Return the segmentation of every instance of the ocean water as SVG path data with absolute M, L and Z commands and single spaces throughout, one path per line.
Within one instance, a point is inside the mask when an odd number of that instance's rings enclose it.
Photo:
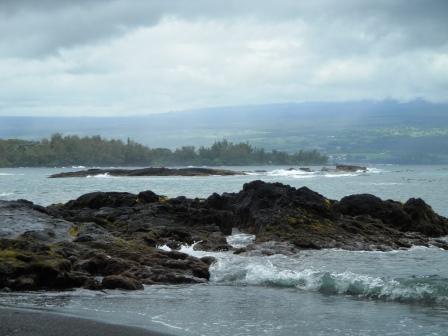
M 448 335 L 448 252 L 434 247 L 414 247 L 408 250 L 385 252 L 355 252 L 339 250 L 303 251 L 295 255 L 251 256 L 234 255 L 228 252 L 213 253 L 196 251 L 190 246 L 184 246 L 182 251 L 197 256 L 213 255 L 218 261 L 211 267 L 211 281 L 206 285 L 148 286 L 142 291 L 133 292 L 113 291 L 98 292 L 79 290 L 67 292 L 0 293 L 0 304 L 10 306 L 47 310 L 114 323 L 138 326 L 177 335 L 282 335 Z M 385 199 L 389 198 L 404 201 L 411 197 L 421 197 L 439 213 L 448 216 L 448 166 L 405 166 L 387 165 L 371 167 L 367 173 L 309 173 L 287 170 L 288 167 L 234 167 L 239 170 L 267 170 L 246 176 L 216 177 L 127 177 L 93 176 L 89 178 L 47 179 L 47 175 L 58 172 L 62 169 L 0 169 L 0 199 L 26 198 L 40 204 L 64 202 L 87 192 L 99 190 L 136 192 L 149 189 L 168 196 L 206 197 L 213 192 L 239 191 L 244 183 L 256 179 L 286 183 L 297 187 L 306 186 L 336 200 L 352 193 L 373 193 Z M 227 239 L 233 246 L 244 246 L 252 240 L 252 236 L 236 233 Z

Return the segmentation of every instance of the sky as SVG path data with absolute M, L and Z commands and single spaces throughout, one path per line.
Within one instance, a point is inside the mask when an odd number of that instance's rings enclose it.
M 114 116 L 137 115 L 219 106 L 312 101 L 337 101 L 394 99 L 400 101 L 423 99 L 434 102 L 447 102 L 448 95 L 448 0 L 422 0 L 316 0 L 310 1 L 288 0 L 0 0 L 0 115 L 55 116 Z

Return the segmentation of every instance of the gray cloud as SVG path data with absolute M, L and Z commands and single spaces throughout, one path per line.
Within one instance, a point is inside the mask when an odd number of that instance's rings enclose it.
M 327 27 L 331 29 L 343 26 L 350 26 L 369 35 L 373 43 L 390 35 L 394 35 L 400 39 L 398 47 L 432 47 L 447 43 L 448 21 L 445 17 L 448 13 L 448 2 L 444 0 L 433 0 L 359 1 L 355 0 L 337 1 L 322 0 L 308 1 L 286 0 L 281 1 L 237 0 L 220 0 L 216 1 L 202 0 L 154 0 L 150 1 L 130 0 L 39 0 L 2 0 L 0 4 L 0 27 L 3 37 L 0 43 L 0 54 L 11 56 L 33 57 L 52 53 L 61 48 L 94 43 L 101 39 L 119 36 L 135 27 L 155 25 L 162 17 L 173 16 L 189 19 L 204 19 L 254 17 L 269 21 L 302 19 L 309 22 L 313 22 L 323 30 Z
M 0 76 L 0 114 L 138 114 L 208 106 L 312 100 L 334 100 L 394 98 L 404 100 L 420 97 L 430 100 L 445 100 L 448 83 L 448 1 L 388 0 L 365 1 L 353 0 L 332 1 L 328 0 L 301 1 L 293 0 L 264 1 L 260 0 L 77 0 L 0 0 Z

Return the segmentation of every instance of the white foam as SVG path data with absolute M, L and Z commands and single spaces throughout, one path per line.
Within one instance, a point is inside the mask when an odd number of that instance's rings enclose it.
M 372 298 L 393 301 L 422 301 L 442 303 L 448 303 L 448 296 L 444 292 L 443 285 L 439 288 L 437 283 L 425 282 L 425 280 L 404 279 L 400 280 L 383 278 L 349 272 L 331 272 L 309 268 L 301 270 L 285 269 L 279 267 L 272 263 L 269 258 L 264 257 L 264 260 L 245 257 L 252 260 L 246 263 L 241 259 L 221 259 L 210 267 L 211 281 L 219 283 L 266 286 L 293 287 L 303 290 L 320 292 L 328 294 L 352 295 L 359 297 Z
M 157 248 L 165 251 L 169 251 L 168 252 L 172 250 L 171 248 L 166 245 L 160 245 L 162 246 L 157 246 Z
M 115 177 L 108 174 L 110 173 L 106 173 L 102 174 L 92 175 L 87 175 L 87 178 L 113 178 Z
M 438 238 L 438 239 L 443 241 L 448 242 L 448 236 L 446 236 L 442 237 Z
M 367 167 L 367 172 L 370 173 L 375 173 L 373 174 L 380 173 L 384 173 L 388 171 L 386 171 L 378 168 L 370 167 L 368 169 Z
M 324 177 L 330 178 L 345 177 L 353 177 L 358 176 L 361 174 L 359 173 L 327 173 L 323 175 L 325 176 Z
M 304 265 L 304 260 L 283 255 L 261 256 L 236 255 L 231 252 L 215 252 L 195 251 L 193 246 L 182 246 L 181 252 L 197 257 L 212 256 L 218 260 L 210 266 L 210 281 L 217 284 L 289 287 L 307 291 L 314 291 L 329 294 L 347 295 L 391 301 L 418 302 L 429 302 L 441 304 L 448 304 L 447 283 L 448 279 L 442 278 L 433 282 L 429 279 L 423 278 L 412 278 L 398 279 L 378 277 L 349 271 L 341 272 L 333 272 L 323 268 L 314 268 L 310 265 Z M 226 238 L 237 246 L 248 238 L 239 233 Z M 411 251 L 428 247 L 411 247 Z M 380 252 L 383 253 L 399 253 L 404 251 Z
M 383 186 L 390 186 L 397 185 L 401 185 L 404 183 L 394 182 L 368 182 L 364 183 L 359 183 L 362 185 L 366 185 Z
M 235 248 L 240 248 L 245 247 L 252 243 L 255 239 L 255 235 L 240 233 L 236 233 L 231 235 L 226 238 L 228 244 Z
M 315 176 L 315 172 L 308 172 L 300 170 L 292 169 L 293 170 L 285 169 L 279 169 L 275 170 L 269 171 L 265 174 L 268 176 L 283 177 L 305 178 L 307 178 Z

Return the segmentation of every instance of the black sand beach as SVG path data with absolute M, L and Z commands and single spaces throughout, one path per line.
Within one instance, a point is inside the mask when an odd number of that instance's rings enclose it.
M 67 336 L 169 336 L 166 334 L 161 334 L 140 328 L 108 324 L 96 321 L 56 314 L 52 313 L 8 308 L 0 308 L 0 335 L 5 336 L 58 336 L 62 335 Z

